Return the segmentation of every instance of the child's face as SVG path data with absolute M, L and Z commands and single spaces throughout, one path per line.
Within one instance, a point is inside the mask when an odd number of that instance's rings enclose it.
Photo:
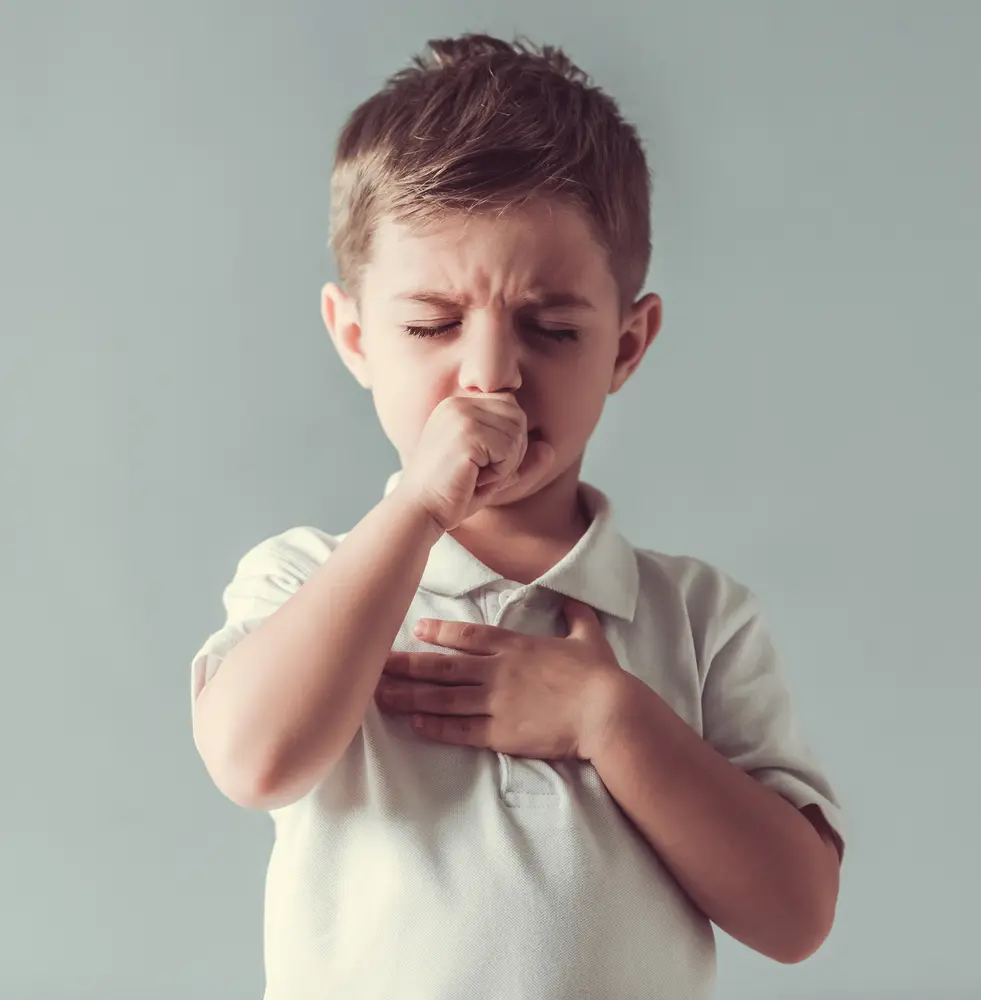
M 371 389 L 381 424 L 405 465 L 433 408 L 444 398 L 468 393 L 511 390 L 526 413 L 528 430 L 537 428 L 557 452 L 551 479 L 581 457 L 609 393 L 616 392 L 636 367 L 660 326 L 660 299 L 648 294 L 618 324 L 618 290 L 601 248 L 595 244 L 581 215 L 572 208 L 539 202 L 505 215 L 452 216 L 422 233 L 385 219 L 376 233 L 371 261 L 364 270 L 361 309 L 333 283 L 324 287 L 323 316 L 343 361 L 363 386 Z M 537 306 L 526 300 L 537 294 L 576 296 L 584 302 Z M 444 327 L 436 336 L 412 336 L 406 327 Z M 443 296 L 446 302 L 419 302 L 411 297 L 424 294 Z M 576 339 L 559 339 L 546 331 L 574 331 Z

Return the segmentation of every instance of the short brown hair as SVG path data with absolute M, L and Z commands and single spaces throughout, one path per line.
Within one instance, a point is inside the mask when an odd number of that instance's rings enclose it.
M 387 216 L 399 222 L 425 224 L 453 211 L 474 212 L 490 208 L 509 209 L 539 195 L 559 199 L 582 210 L 599 245 L 604 248 L 620 293 L 621 319 L 638 296 L 645 280 L 651 254 L 650 211 L 652 179 L 638 134 L 622 117 L 614 100 L 601 91 L 559 48 L 504 41 L 485 34 L 467 34 L 456 39 L 430 39 L 427 52 L 387 80 L 384 88 L 353 110 L 338 139 L 331 185 L 330 246 L 346 289 L 360 302 L 362 271 L 370 258 L 373 235 L 380 219 Z

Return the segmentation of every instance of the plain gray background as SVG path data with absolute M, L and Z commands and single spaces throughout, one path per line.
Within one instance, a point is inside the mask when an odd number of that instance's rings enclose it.
M 981 7 L 964 3 L 710 3 L 502 1 L 483 11 L 442 0 L 421 3 L 33 2 L 0 7 L 2 366 L 4 626 L 0 993 L 4 998 L 261 998 L 263 889 L 273 827 L 267 815 L 236 808 L 211 784 L 192 742 L 188 663 L 206 636 L 224 623 L 220 594 L 247 548 L 300 523 L 345 532 L 376 503 L 398 461 L 364 392 L 342 366 L 319 319 L 319 287 L 336 274 L 326 247 L 332 147 L 345 116 L 431 38 L 474 30 L 562 45 L 641 129 L 654 173 L 654 255 L 647 288 L 664 296 L 664 327 L 631 383 L 608 403 L 582 474 L 607 491 L 633 544 L 706 558 L 751 586 L 763 599 L 804 727 L 846 807 L 849 833 L 837 923 L 825 946 L 805 964 L 781 967 L 718 932 L 720 999 L 981 998 L 977 961 L 979 868 L 978 683 L 981 179 Z

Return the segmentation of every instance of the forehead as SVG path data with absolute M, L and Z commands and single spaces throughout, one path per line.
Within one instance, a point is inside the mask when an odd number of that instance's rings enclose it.
M 595 301 L 615 292 L 605 253 L 596 241 L 582 212 L 566 205 L 540 201 L 506 212 L 452 213 L 424 225 L 404 223 L 388 217 L 382 219 L 374 235 L 371 262 L 365 272 L 365 286 L 372 285 L 372 293 L 394 297 L 408 290 L 427 290 L 480 298 L 486 296 L 523 297 L 529 294 L 576 293 Z

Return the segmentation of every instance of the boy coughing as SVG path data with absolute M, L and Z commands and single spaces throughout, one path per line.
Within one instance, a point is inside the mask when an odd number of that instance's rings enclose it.
M 816 758 L 800 736 L 759 601 L 747 587 L 702 560 L 633 547 L 619 532 L 608 495 L 579 477 L 584 451 L 605 404 L 634 373 L 661 326 L 661 299 L 641 292 L 650 257 L 650 175 L 637 133 L 562 52 L 471 35 L 430 42 L 428 52 L 353 112 L 339 139 L 332 189 L 332 244 L 341 277 L 322 292 L 323 320 L 345 366 L 373 398 L 380 424 L 402 461 L 377 504 L 347 533 L 298 526 L 261 542 L 242 557 L 222 596 L 228 619 L 192 659 L 194 741 L 216 786 L 236 804 L 270 812 L 277 831 L 266 883 L 265 1000 L 581 1000 L 693 1000 L 710 997 L 715 977 L 714 925 L 779 963 L 797 963 L 818 949 L 833 925 L 843 844 L 841 808 Z

